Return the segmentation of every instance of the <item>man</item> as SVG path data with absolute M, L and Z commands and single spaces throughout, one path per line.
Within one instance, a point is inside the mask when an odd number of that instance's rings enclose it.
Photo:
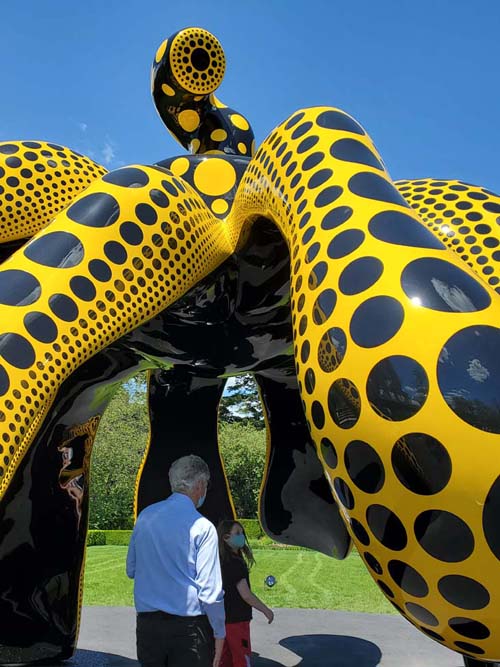
M 189 455 L 175 461 L 168 472 L 172 494 L 169 498 L 145 508 L 140 514 L 133 531 L 127 557 L 127 575 L 134 580 L 134 596 L 137 613 L 137 654 L 142 667 L 218 667 L 225 637 L 225 621 L 223 595 L 216 530 L 212 523 L 202 516 L 197 510 L 204 503 L 210 476 L 207 464 L 199 456 Z

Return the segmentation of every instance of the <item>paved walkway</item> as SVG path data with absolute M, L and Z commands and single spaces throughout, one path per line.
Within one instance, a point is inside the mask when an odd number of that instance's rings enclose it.
M 400 616 L 339 612 L 322 610 L 276 609 L 275 621 L 270 627 L 257 611 L 252 627 L 253 651 L 253 667 L 464 667 L 460 656 L 427 638 Z M 137 667 L 135 648 L 135 613 L 131 607 L 87 607 L 83 610 L 78 651 L 73 659 L 67 663 L 68 667 Z

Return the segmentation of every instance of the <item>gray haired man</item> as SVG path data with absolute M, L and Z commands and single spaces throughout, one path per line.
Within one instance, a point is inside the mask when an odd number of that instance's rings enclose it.
M 133 531 L 127 557 L 127 575 L 134 580 L 134 596 L 137 613 L 137 652 L 141 667 L 218 667 L 225 636 L 225 621 L 222 583 L 219 560 L 217 534 L 214 525 L 196 510 L 204 503 L 210 477 L 208 466 L 199 456 L 189 455 L 176 460 L 169 469 L 169 477 L 172 495 L 165 500 L 149 506 L 140 513 Z

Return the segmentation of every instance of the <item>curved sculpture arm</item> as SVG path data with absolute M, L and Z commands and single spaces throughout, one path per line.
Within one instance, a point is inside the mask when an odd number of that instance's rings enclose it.
M 225 56 L 219 41 L 208 31 L 198 28 L 189 28 L 176 33 L 162 43 L 158 49 L 152 67 L 152 93 L 155 105 L 162 120 L 176 140 L 194 154 L 221 153 L 249 156 L 254 154 L 254 136 L 249 122 L 244 116 L 221 103 L 213 94 L 223 79 L 225 68 Z
M 220 264 L 232 252 L 223 224 L 211 214 L 198 194 L 188 185 L 164 169 L 137 166 L 118 170 L 93 183 L 84 194 L 46 228 L 2 265 L 0 273 L 0 321 L 4 324 L 0 336 L 0 419 L 3 423 L 3 460 L 0 469 L 0 497 L 4 492 L 18 464 L 44 418 L 61 383 L 81 364 L 114 341 L 164 309 Z
M 41 141 L 0 142 L 0 193 L 3 201 L 0 216 L 0 244 L 30 238 L 44 227 L 79 194 L 93 181 L 106 173 L 106 169 L 88 158 L 66 147 Z
M 276 222 L 290 248 L 292 309 L 297 374 L 306 417 L 334 493 L 357 548 L 382 591 L 412 623 L 453 649 L 498 658 L 494 613 L 482 602 L 458 610 L 449 604 L 458 594 L 448 575 L 481 592 L 485 585 L 475 580 L 483 572 L 497 571 L 500 555 L 495 516 L 499 506 L 497 391 L 500 375 L 497 359 L 500 342 L 498 295 L 483 285 L 463 262 L 426 229 L 390 181 L 361 125 L 339 110 L 321 107 L 299 111 L 274 131 L 263 143 L 242 179 L 229 220 L 235 239 L 252 219 L 265 215 Z M 470 465 L 470 444 L 481 455 Z M 402 393 L 407 397 L 402 404 L 397 397 Z
M 498 226 L 500 222 L 500 197 L 485 188 L 454 180 L 429 179 L 407 180 L 394 183 L 399 191 L 412 208 L 418 213 L 420 219 L 480 277 L 486 283 L 500 293 L 500 235 Z

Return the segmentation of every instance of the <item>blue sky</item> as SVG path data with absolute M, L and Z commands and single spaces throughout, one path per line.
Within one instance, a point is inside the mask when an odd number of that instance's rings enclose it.
M 258 143 L 282 120 L 299 107 L 324 104 L 341 107 L 356 117 L 371 134 L 394 179 L 426 177 L 459 178 L 500 192 L 500 135 L 498 128 L 500 109 L 499 63 L 500 59 L 500 3 L 496 0 L 343 0 L 232 0 L 133 1 L 129 0 L 27 0 L 21 3 L 4 3 L 1 12 L 0 68 L 3 90 L 0 118 L 0 140 L 40 139 L 66 144 L 111 168 L 130 163 L 150 163 L 184 152 L 166 132 L 151 101 L 149 78 L 151 61 L 161 41 L 182 27 L 201 26 L 213 32 L 224 46 L 229 67 L 218 97 L 250 118 Z

